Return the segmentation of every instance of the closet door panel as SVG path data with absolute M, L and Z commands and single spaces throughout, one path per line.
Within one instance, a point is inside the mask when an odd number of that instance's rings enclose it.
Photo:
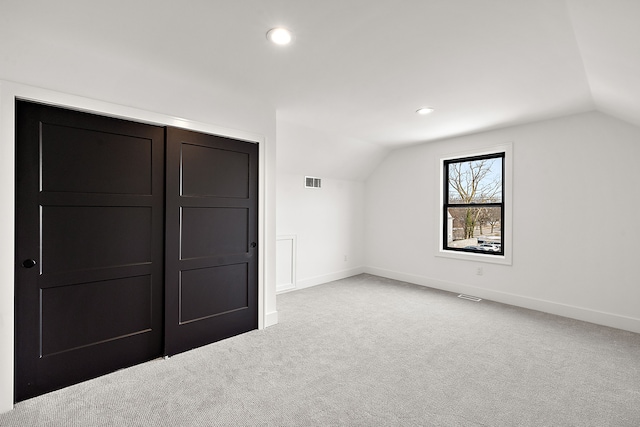
M 166 204 L 166 257 L 165 266 L 166 288 L 165 350 L 167 354 L 174 354 L 257 328 L 257 196 L 258 148 L 256 144 L 174 128 L 167 128 Z
M 17 101 L 16 106 L 16 228 L 15 289 L 16 301 L 15 400 L 19 401 L 160 356 L 163 350 L 164 171 L 164 128 L 27 102 Z

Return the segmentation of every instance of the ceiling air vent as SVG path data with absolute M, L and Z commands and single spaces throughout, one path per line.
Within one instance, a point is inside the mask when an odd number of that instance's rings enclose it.
M 321 179 L 316 177 L 313 177 L 305 176 L 305 187 L 308 188 L 321 188 Z

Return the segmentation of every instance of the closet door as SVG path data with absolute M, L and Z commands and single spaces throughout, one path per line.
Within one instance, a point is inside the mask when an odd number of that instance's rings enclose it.
M 174 128 L 167 128 L 166 180 L 166 254 L 165 269 L 166 285 L 165 352 L 170 355 L 249 331 L 257 328 L 257 196 L 258 148 L 256 144 Z
M 163 336 L 164 128 L 25 102 L 16 102 L 16 261 L 15 274 L 16 315 L 15 400 L 19 401 L 163 355 Z

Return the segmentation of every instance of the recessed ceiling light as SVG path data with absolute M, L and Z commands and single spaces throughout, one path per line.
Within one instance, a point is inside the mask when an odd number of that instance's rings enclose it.
M 291 43 L 293 39 L 293 35 L 292 32 L 285 28 L 279 27 L 271 29 L 267 33 L 267 39 L 276 44 L 281 45 L 286 45 Z
M 434 108 L 430 107 L 423 107 L 417 110 L 416 109 L 416 113 L 420 115 L 427 115 L 433 112 L 434 110 Z

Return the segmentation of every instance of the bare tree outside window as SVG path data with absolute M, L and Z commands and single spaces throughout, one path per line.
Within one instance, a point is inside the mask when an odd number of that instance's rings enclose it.
M 445 217 L 449 219 L 444 223 L 446 240 L 444 247 L 450 249 L 488 253 L 502 254 L 503 190 L 503 167 L 504 153 L 499 153 L 494 155 L 482 156 L 445 161 Z

